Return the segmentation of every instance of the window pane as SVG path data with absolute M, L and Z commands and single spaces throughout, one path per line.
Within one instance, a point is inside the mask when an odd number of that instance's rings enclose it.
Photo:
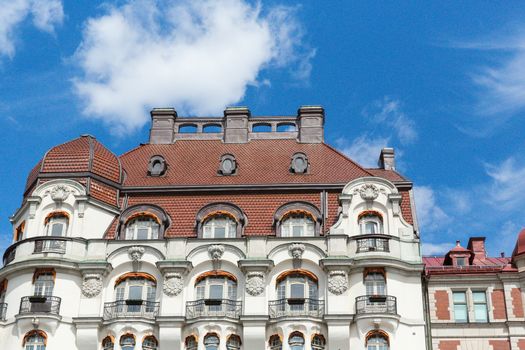
M 62 234 L 64 230 L 64 224 L 62 223 L 53 223 L 52 227 L 51 236 L 62 236 Z
M 137 239 L 148 239 L 148 233 L 149 229 L 147 228 L 139 227 L 137 230 Z
M 212 299 L 222 299 L 223 295 L 223 285 L 211 285 L 210 288 L 209 298 Z
M 290 233 L 289 232 L 289 226 L 287 225 L 282 225 L 281 228 L 281 236 L 285 237 L 289 237 Z
M 214 234 L 215 232 L 215 238 L 225 238 L 226 230 L 226 228 L 224 227 L 215 227 Z
M 291 298 L 304 298 L 304 285 L 302 284 L 291 284 Z
M 474 306 L 475 320 L 479 322 L 487 322 L 487 309 L 486 304 L 475 304 Z
M 130 286 L 129 288 L 129 292 L 128 299 L 141 300 L 142 298 L 142 286 Z
M 486 301 L 486 299 L 485 292 L 473 292 L 473 301 L 476 303 L 485 303 Z
M 464 292 L 454 292 L 453 295 L 453 299 L 454 303 L 466 303 L 466 293 Z
M 203 285 L 198 285 L 196 288 L 196 298 L 199 299 L 204 299 L 205 297 L 205 286 Z
M 293 235 L 294 237 L 298 237 L 303 236 L 304 227 L 302 226 L 293 226 Z
M 461 305 L 454 305 L 454 315 L 456 322 L 467 322 L 468 318 L 467 313 L 467 306 L 463 304 Z

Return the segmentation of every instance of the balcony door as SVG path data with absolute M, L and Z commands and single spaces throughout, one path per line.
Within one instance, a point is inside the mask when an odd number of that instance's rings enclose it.
M 205 309 L 212 314 L 224 311 L 233 311 L 235 307 L 234 303 L 237 299 L 237 285 L 235 281 L 225 276 L 209 276 L 199 281 L 195 287 L 195 291 L 196 301 L 201 301 L 203 302 L 197 305 L 198 312 L 204 312 Z
M 154 312 L 154 305 L 156 298 L 156 286 L 154 282 L 148 279 L 140 277 L 130 277 L 120 282 L 115 289 L 115 299 L 117 302 L 117 312 L 139 313 L 142 309 L 145 312 Z
M 36 278 L 34 286 L 34 297 L 30 299 L 31 306 L 31 312 L 51 312 L 51 304 L 52 302 L 49 297 L 53 296 L 54 282 L 54 277 L 51 272 L 48 272 L 39 274 Z
M 318 309 L 318 289 L 317 282 L 305 275 L 299 274 L 292 274 L 287 276 L 278 283 L 276 292 L 279 300 L 278 309 L 281 313 L 289 309 L 291 313 L 296 313 L 309 310 L 312 311 Z

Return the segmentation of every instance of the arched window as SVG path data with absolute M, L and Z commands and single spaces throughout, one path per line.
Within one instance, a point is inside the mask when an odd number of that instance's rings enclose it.
M 304 350 L 304 344 L 305 342 L 302 333 L 298 332 L 292 332 L 294 333 L 290 334 L 289 341 L 290 350 Z
M 383 273 L 379 272 L 371 272 L 366 275 L 364 282 L 365 282 L 366 292 L 367 295 L 386 295 L 386 283 L 385 278 Z
M 235 238 L 237 234 L 237 223 L 231 216 L 223 214 L 218 214 L 210 217 L 205 220 L 203 224 L 203 238 Z
M 135 346 L 135 338 L 134 336 L 130 334 L 125 334 L 127 335 L 123 335 L 120 339 L 120 344 L 121 350 L 134 350 Z
M 69 219 L 67 213 L 63 212 L 55 212 L 48 215 L 45 221 L 46 225 L 46 235 L 51 236 L 57 237 L 61 237 L 66 236 Z
M 114 344 L 113 339 L 109 336 L 108 336 L 102 340 L 102 346 L 103 350 L 113 350 L 114 348 Z
M 207 334 L 204 338 L 204 342 L 205 350 L 217 350 L 219 349 L 219 345 L 220 343 L 219 338 L 216 334 L 212 333 L 213 334 Z
M 45 350 L 46 348 L 46 336 L 44 332 L 39 330 L 29 332 L 25 337 L 24 340 L 24 350 Z
M 360 230 L 361 234 L 383 234 L 383 226 L 382 217 L 380 213 L 373 211 L 365 211 L 359 215 L 359 222 Z
M 142 343 L 142 349 L 145 350 L 157 350 L 158 346 L 158 343 L 155 337 L 151 336 L 146 336 L 148 337 L 145 337 Z
M 314 274 L 304 271 L 290 271 L 278 276 L 277 281 L 277 313 L 287 313 L 291 314 L 298 313 L 302 313 L 305 311 L 315 311 L 319 309 L 319 299 L 317 279 Z
M 198 344 L 197 340 L 195 336 L 187 336 L 185 340 L 185 350 L 197 350 L 198 348 Z
M 325 348 L 326 342 L 324 336 L 317 334 L 312 338 L 311 344 L 312 348 L 312 350 L 324 350 Z
M 282 342 L 280 337 L 276 334 L 275 334 L 271 336 L 269 340 L 269 344 L 270 350 L 282 350 Z
M 241 348 L 241 340 L 239 336 L 234 334 L 235 335 L 230 335 L 227 341 L 226 346 L 227 350 L 240 350 Z
M 367 349 L 368 350 L 387 350 L 389 349 L 389 345 L 388 338 L 383 332 L 371 332 L 367 337 L 366 343 Z
M 156 282 L 152 275 L 141 273 L 128 273 L 117 280 L 115 287 L 115 293 L 116 309 L 117 313 L 139 313 L 146 312 L 150 313 L 155 311 L 156 307 Z
M 314 221 L 310 215 L 306 213 L 292 213 L 286 216 L 281 222 L 281 237 L 292 237 L 315 236 L 315 225 Z
M 133 240 L 158 239 L 159 235 L 160 224 L 155 217 L 148 215 L 140 215 L 128 221 L 126 225 L 126 234 L 125 239 L 129 240 Z
M 196 316 L 203 315 L 226 315 L 236 312 L 237 298 L 237 283 L 235 277 L 228 273 L 221 271 L 217 271 L 212 274 L 205 274 L 198 278 L 195 287 L 195 307 L 193 311 Z

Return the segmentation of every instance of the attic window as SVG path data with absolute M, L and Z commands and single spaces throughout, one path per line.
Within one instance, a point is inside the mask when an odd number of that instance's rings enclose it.
M 230 154 L 226 154 L 221 157 L 220 166 L 218 172 L 220 174 L 226 176 L 231 175 L 235 175 L 237 171 L 237 164 L 234 156 Z
M 161 176 L 165 174 L 167 166 L 165 160 L 162 156 L 157 155 L 152 157 L 151 158 L 148 165 L 148 175 L 153 176 Z
M 299 174 L 303 174 L 308 172 L 309 166 L 308 160 L 307 156 L 303 153 L 295 153 L 292 157 L 290 166 L 290 170 L 292 173 Z

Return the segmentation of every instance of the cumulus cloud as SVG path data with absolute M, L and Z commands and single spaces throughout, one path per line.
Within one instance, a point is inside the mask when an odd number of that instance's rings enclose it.
M 16 33 L 16 28 L 30 16 L 34 26 L 40 30 L 51 33 L 54 31 L 55 26 L 62 23 L 64 16 L 62 4 L 61 0 L 0 0 L 0 56 L 5 56 L 12 58 L 16 51 L 15 46 L 17 40 Z
M 377 162 L 382 148 L 387 147 L 390 138 L 378 137 L 372 137 L 366 134 L 358 137 L 351 142 L 344 138 L 336 139 L 336 145 L 340 151 L 364 167 L 377 167 Z
M 490 196 L 489 195 L 489 200 L 497 209 L 510 210 L 523 207 L 525 195 L 525 165 L 514 157 L 510 157 L 501 163 L 496 165 L 492 164 L 486 164 L 486 172 L 492 181 L 488 187 Z
M 85 104 L 85 113 L 88 117 L 97 118 L 115 126 L 117 133 L 129 132 L 143 125 L 148 119 L 145 112 L 149 108 L 163 106 L 174 106 L 178 111 L 188 114 L 219 114 L 225 106 L 238 102 L 244 95 L 248 85 L 258 85 L 261 71 L 270 68 L 287 69 L 293 75 L 301 79 L 307 79 L 311 68 L 310 60 L 315 52 L 302 44 L 304 33 L 296 14 L 296 8 L 281 6 L 265 9 L 242 0 L 169 1 L 165 0 L 130 0 L 120 7 L 110 6 L 105 14 L 88 20 L 85 25 L 82 41 L 74 56 L 82 71 L 82 75 L 73 81 L 76 91 Z M 264 78 L 261 83 L 269 84 Z
M 435 243 L 423 242 L 422 245 L 422 254 L 426 256 L 433 255 L 444 255 L 454 247 L 454 243 Z
M 422 231 L 433 231 L 444 226 L 450 222 L 450 218 L 438 204 L 434 190 L 429 186 L 414 186 L 414 194 L 416 206 L 418 220 Z

